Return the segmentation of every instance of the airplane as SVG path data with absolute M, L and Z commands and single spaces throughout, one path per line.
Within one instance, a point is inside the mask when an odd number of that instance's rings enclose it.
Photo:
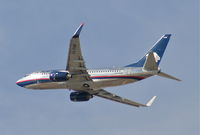
M 172 34 L 166 34 L 161 37 L 154 45 L 138 62 L 131 64 L 118 68 L 93 69 L 87 69 L 85 62 L 82 55 L 80 44 L 80 39 L 79 37 L 84 24 L 81 24 L 75 32 L 71 38 L 69 46 L 69 50 L 67 64 L 65 69 L 61 70 L 51 70 L 35 72 L 26 75 L 22 78 L 17 81 L 16 84 L 22 87 L 29 89 L 38 89 L 42 90 L 51 89 L 65 89 L 74 90 L 70 94 L 70 100 L 74 102 L 88 101 L 95 96 L 101 97 L 110 100 L 129 105 L 137 107 L 150 107 L 156 98 L 156 96 L 154 96 L 145 104 L 140 103 L 121 97 L 117 95 L 104 90 L 105 87 L 110 87 L 123 85 L 136 82 L 150 77 L 156 75 L 170 79 L 178 81 L 182 81 L 181 80 L 165 73 L 161 71 L 159 65 L 163 55 Z

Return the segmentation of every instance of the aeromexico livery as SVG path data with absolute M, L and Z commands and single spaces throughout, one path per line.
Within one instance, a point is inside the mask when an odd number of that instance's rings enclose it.
M 161 37 L 155 44 L 152 49 L 147 52 L 144 57 L 139 60 L 138 62 L 119 68 L 95 69 L 87 69 L 81 52 L 79 36 L 83 26 L 83 24 L 81 24 L 72 37 L 70 41 L 69 53 L 68 54 L 68 59 L 66 67 L 64 70 L 56 70 L 46 71 L 34 72 L 25 76 L 17 81 L 16 84 L 22 87 L 30 89 L 39 89 L 43 90 L 48 89 L 64 89 L 75 90 L 70 95 L 71 101 L 87 101 L 95 96 L 98 96 L 107 99 L 126 104 L 138 107 L 142 106 L 144 107 L 151 106 L 157 96 L 152 97 L 146 104 L 143 104 L 126 99 L 116 95 L 104 90 L 105 87 L 109 87 L 123 85 L 130 83 L 136 82 L 147 78 L 156 75 L 179 81 L 181 81 L 176 78 L 165 73 L 161 72 L 160 68 L 158 67 L 170 38 L 171 34 L 166 34 Z

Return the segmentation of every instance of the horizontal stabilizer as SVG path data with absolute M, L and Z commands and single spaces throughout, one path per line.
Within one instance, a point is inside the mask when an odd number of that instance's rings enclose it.
M 182 81 L 181 80 L 177 78 L 162 72 L 161 72 L 156 75 L 163 77 L 174 80 L 178 81 Z

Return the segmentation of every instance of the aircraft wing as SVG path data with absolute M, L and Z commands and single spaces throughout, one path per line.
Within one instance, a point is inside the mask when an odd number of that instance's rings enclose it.
M 87 71 L 83 57 L 81 51 L 80 45 L 80 41 L 79 36 L 81 31 L 84 24 L 81 24 L 72 37 L 70 41 L 70 45 L 69 49 L 68 58 L 66 69 L 67 70 L 72 74 L 72 78 L 79 81 L 91 81 L 91 79 Z
M 141 107 L 147 107 L 151 106 L 154 101 L 156 97 L 157 96 L 152 97 L 147 103 L 148 104 L 143 104 L 132 101 L 128 99 L 126 99 L 111 93 L 106 91 L 107 90 L 99 89 L 101 90 L 96 90 L 96 93 L 92 95 L 94 95 L 107 99 L 111 100 L 125 104 L 137 107 L 143 106 Z

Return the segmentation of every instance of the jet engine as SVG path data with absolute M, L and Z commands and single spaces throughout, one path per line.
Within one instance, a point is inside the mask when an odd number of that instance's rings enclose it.
M 76 102 L 87 101 L 93 97 L 94 96 L 86 92 L 72 92 L 70 95 L 70 100 L 74 102 Z
M 57 82 L 65 81 L 69 80 L 70 76 L 71 75 L 67 72 L 51 72 L 50 75 L 50 80 Z

